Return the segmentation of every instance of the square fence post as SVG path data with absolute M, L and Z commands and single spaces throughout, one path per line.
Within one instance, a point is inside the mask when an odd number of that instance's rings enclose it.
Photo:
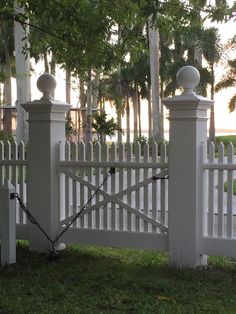
M 58 145 L 60 141 L 65 142 L 65 114 L 70 108 L 69 104 L 52 99 L 52 95 L 56 85 L 56 80 L 51 74 L 42 74 L 37 81 L 37 88 L 43 93 L 43 97 L 39 100 L 23 104 L 22 106 L 29 114 L 29 142 L 27 146 L 28 164 L 27 189 L 27 207 L 35 218 L 53 241 L 56 235 L 59 226 L 60 214 L 60 194 L 59 185 L 58 166 L 59 154 Z M 29 223 L 29 246 L 31 250 L 45 252 L 50 250 L 51 246 L 49 241 L 35 225 Z
M 2 266 L 11 264 L 16 263 L 16 202 L 15 198 L 10 195 L 15 193 L 15 189 L 13 185 L 8 180 L 5 185 L 0 187 L 0 214 L 1 236 L 1 264 Z
M 199 72 L 193 66 L 185 66 L 179 70 L 177 77 L 178 83 L 184 90 L 182 95 L 177 96 L 164 100 L 164 104 L 169 111 L 170 130 L 169 137 L 169 242 L 170 264 L 179 267 L 196 267 L 207 263 L 207 257 L 201 255 L 201 243 L 203 220 L 203 201 L 202 184 L 203 180 L 202 165 L 202 147 L 207 145 L 207 111 L 214 102 L 196 94 L 192 91 L 198 84 L 200 80 Z

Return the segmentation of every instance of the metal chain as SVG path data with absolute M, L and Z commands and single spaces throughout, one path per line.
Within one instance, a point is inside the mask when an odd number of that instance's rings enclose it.
M 41 231 L 51 244 L 52 248 L 52 251 L 55 251 L 55 244 L 69 228 L 75 221 L 84 211 L 92 201 L 93 199 L 98 193 L 101 189 L 103 185 L 107 182 L 109 176 L 110 176 L 115 173 L 115 168 L 111 167 L 109 171 L 100 184 L 88 200 L 83 206 L 78 213 L 74 216 L 72 220 L 68 222 L 68 223 L 62 231 L 58 234 L 54 240 L 51 239 L 51 238 L 43 228 L 37 221 L 33 216 L 26 206 L 25 206 L 18 193 L 14 193 L 14 196 L 17 200 L 18 201 L 21 208 L 25 213 L 27 216 L 30 222 L 38 227 L 40 231 Z

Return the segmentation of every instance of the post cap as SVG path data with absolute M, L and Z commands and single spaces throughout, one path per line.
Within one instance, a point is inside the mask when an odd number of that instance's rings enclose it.
M 40 76 L 37 81 L 37 87 L 39 90 L 39 91 L 43 93 L 43 97 L 40 99 L 49 100 L 53 99 L 53 96 L 52 96 L 57 84 L 56 81 L 55 77 L 53 75 L 46 73 Z
M 195 67 L 191 66 L 184 66 L 179 69 L 179 70 L 176 77 L 178 83 L 183 89 L 182 95 L 192 95 L 194 94 L 193 89 L 199 84 L 200 80 L 200 74 L 198 70 Z

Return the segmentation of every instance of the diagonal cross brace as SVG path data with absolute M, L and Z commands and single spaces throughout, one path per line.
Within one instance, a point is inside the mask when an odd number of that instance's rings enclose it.
M 103 206 L 110 202 L 115 203 L 122 207 L 123 208 L 127 209 L 128 212 L 132 212 L 133 213 L 137 216 L 141 218 L 145 221 L 150 223 L 154 226 L 159 228 L 162 231 L 167 232 L 169 228 L 165 226 L 133 208 L 119 199 L 121 197 L 138 189 L 143 186 L 147 185 L 153 181 L 153 177 L 151 177 L 128 188 L 113 195 L 111 195 L 104 191 L 100 189 L 98 193 L 102 195 L 105 199 L 102 201 L 84 210 L 81 216 L 86 214 Z M 86 181 L 80 177 L 76 176 L 73 172 L 66 170 L 64 173 L 80 183 L 85 185 L 89 188 L 96 191 L 96 187 L 92 184 Z M 63 225 L 69 222 L 76 214 L 75 214 L 61 221 L 60 224 Z M 167 175 L 168 171 L 166 170 L 161 173 L 157 175 L 161 179 Z M 154 179 L 157 180 L 157 178 Z

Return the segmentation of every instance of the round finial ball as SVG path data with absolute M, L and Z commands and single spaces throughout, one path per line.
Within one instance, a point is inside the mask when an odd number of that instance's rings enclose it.
M 57 84 L 56 81 L 55 77 L 53 75 L 45 73 L 40 76 L 37 81 L 37 87 L 44 95 L 48 95 L 52 94 L 55 89 Z
M 195 67 L 191 66 L 184 66 L 180 68 L 177 74 L 177 81 L 180 86 L 183 87 L 184 90 L 188 90 L 191 91 L 199 84 L 200 80 L 200 76 L 199 72 Z

